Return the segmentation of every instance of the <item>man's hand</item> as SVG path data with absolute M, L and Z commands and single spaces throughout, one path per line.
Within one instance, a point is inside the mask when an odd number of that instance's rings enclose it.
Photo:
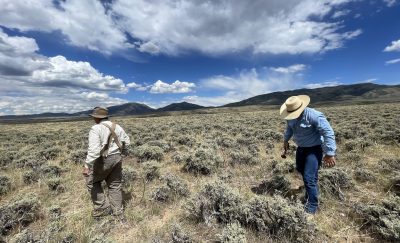
M 282 150 L 281 158 L 282 158 L 286 159 L 286 155 L 287 151 L 289 148 L 289 144 L 286 140 L 283 145 L 283 152 Z
M 334 156 L 325 155 L 323 158 L 323 160 L 325 164 L 325 166 L 329 168 L 330 167 L 334 167 L 336 164 L 336 160 Z
M 89 172 L 90 172 L 89 168 L 86 168 L 86 166 L 83 170 L 82 174 L 86 177 L 87 176 L 89 176 Z

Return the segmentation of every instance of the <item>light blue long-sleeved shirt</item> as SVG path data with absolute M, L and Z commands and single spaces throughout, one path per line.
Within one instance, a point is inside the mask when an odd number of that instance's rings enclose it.
M 330 156 L 334 156 L 336 151 L 336 145 L 334 132 L 326 118 L 323 113 L 311 108 L 307 107 L 300 116 L 299 118 L 287 121 L 287 125 L 284 137 L 285 142 L 289 141 L 292 136 L 295 143 L 300 147 L 310 147 L 314 146 L 321 145 L 325 154 Z

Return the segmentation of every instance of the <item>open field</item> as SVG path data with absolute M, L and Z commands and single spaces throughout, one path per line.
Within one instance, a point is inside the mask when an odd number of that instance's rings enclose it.
M 261 110 L 241 108 L 234 110 L 226 108 L 219 113 L 205 114 L 186 114 L 156 117 L 114 118 L 127 131 L 132 143 L 124 159 L 124 191 L 127 225 L 112 222 L 112 217 L 100 222 L 94 222 L 91 217 L 91 202 L 81 173 L 87 147 L 87 137 L 92 121 L 55 122 L 27 124 L 6 124 L 0 126 L 0 241 L 11 242 L 291 242 L 353 242 L 400 241 L 400 105 L 393 103 L 322 107 L 318 109 L 325 113 L 335 131 L 338 145 L 338 166 L 332 169 L 323 168 L 320 172 L 321 208 L 313 223 L 308 221 L 302 210 L 302 181 L 294 169 L 294 147 L 292 142 L 291 152 L 286 160 L 280 158 L 282 139 L 285 122 L 279 118 L 277 110 Z

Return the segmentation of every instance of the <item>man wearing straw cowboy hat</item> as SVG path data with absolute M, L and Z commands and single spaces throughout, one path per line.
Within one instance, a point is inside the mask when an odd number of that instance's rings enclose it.
M 326 167 L 333 167 L 336 163 L 335 157 L 336 147 L 334 132 L 323 113 L 311 108 L 307 107 L 310 102 L 310 97 L 306 95 L 290 96 L 281 107 L 280 112 L 281 117 L 288 121 L 284 135 L 284 146 L 282 158 L 286 158 L 286 153 L 289 147 L 289 141 L 292 137 L 297 146 L 296 155 L 296 169 L 302 175 L 306 191 L 306 198 L 305 211 L 311 215 L 315 214 L 318 208 L 318 171 L 323 160 Z
M 122 127 L 108 120 L 108 109 L 100 107 L 95 107 L 93 111 L 90 115 L 96 124 L 91 127 L 89 134 L 89 144 L 87 156 L 83 173 L 86 179 L 86 184 L 88 189 L 94 206 L 93 217 L 98 218 L 111 214 L 111 212 L 119 219 L 124 220 L 123 216 L 122 195 L 122 187 L 121 183 L 122 177 L 122 160 L 121 153 L 124 147 L 130 144 L 130 140 L 128 136 L 125 132 Z M 108 200 L 103 190 L 101 183 L 102 181 L 106 182 L 108 189 Z

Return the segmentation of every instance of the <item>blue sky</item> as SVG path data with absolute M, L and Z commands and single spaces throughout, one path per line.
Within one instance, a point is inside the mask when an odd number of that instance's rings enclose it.
M 269 92 L 302 88 L 309 88 L 365 82 L 384 84 L 400 84 L 400 2 L 396 0 L 285 0 L 277 1 L 255 0 L 217 0 L 213 1 L 199 0 L 192 1 L 174 0 L 116 0 L 112 1 L 82 0 L 12 0 L 0 0 L 0 115 L 52 112 L 72 112 L 89 109 L 99 105 L 108 106 L 131 102 L 141 102 L 156 108 L 175 102 L 186 101 L 207 106 L 217 106 Z

